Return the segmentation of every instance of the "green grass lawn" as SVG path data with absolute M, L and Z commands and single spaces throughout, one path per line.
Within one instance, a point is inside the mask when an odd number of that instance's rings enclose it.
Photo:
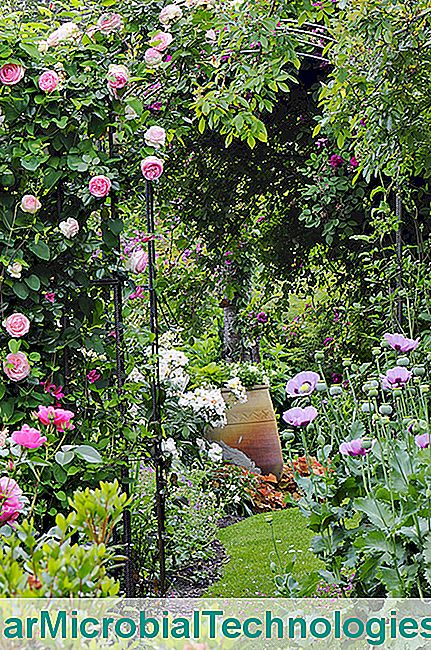
M 275 596 L 274 576 L 270 568 L 271 555 L 274 550 L 271 527 L 265 519 L 266 514 L 260 514 L 246 519 L 220 531 L 219 538 L 225 548 L 230 559 L 224 568 L 222 578 L 211 586 L 205 595 L 209 597 L 252 597 Z M 296 507 L 272 513 L 276 545 L 282 561 L 287 560 L 294 550 L 297 556 L 295 575 L 299 578 L 323 566 L 315 557 L 309 549 L 313 534 L 306 527 L 306 521 Z

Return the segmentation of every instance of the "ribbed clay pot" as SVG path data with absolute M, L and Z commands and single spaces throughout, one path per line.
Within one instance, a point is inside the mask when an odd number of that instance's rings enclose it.
M 208 438 L 215 441 L 221 440 L 231 447 L 242 451 L 260 468 L 265 475 L 271 473 L 278 477 L 282 474 L 283 462 L 279 434 L 273 406 L 269 391 L 267 386 L 257 386 L 247 392 L 247 402 L 243 404 L 237 403 L 227 411 L 227 424 L 224 428 L 212 429 L 208 432 Z M 222 393 L 227 396 L 229 391 Z

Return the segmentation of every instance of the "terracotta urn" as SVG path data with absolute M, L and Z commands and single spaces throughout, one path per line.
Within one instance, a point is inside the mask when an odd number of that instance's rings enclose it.
M 283 460 L 279 434 L 274 410 L 268 387 L 261 385 L 247 391 L 247 403 L 237 403 L 227 410 L 227 424 L 224 428 L 211 429 L 207 434 L 209 439 L 216 441 L 221 441 L 233 448 L 238 449 L 248 456 L 265 475 L 271 473 L 278 477 L 282 474 Z M 229 391 L 222 393 L 227 396 Z

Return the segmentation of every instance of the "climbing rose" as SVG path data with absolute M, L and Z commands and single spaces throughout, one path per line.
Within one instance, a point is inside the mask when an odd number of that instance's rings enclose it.
M 154 48 L 148 48 L 145 52 L 144 57 L 145 61 L 148 66 L 153 67 L 158 65 L 162 62 L 163 56 L 162 52 Z
M 6 476 L 0 478 L 0 504 L 1 502 L 0 519 L 1 522 L 13 522 L 18 518 L 19 514 L 23 508 L 23 504 L 19 499 L 22 495 L 22 491 L 14 479 Z
M 394 350 L 399 351 L 397 352 L 407 353 L 414 350 L 419 344 L 419 339 L 410 339 L 405 337 L 401 334 L 396 333 L 396 334 L 385 333 L 384 338 Z
M 30 326 L 30 322 L 28 318 L 20 312 L 16 312 L 11 315 L 6 319 L 5 324 L 5 328 L 8 334 L 13 337 L 18 338 L 23 336 L 28 333 Z
M 109 87 L 115 90 L 121 89 L 125 87 L 129 79 L 129 73 L 127 67 L 123 65 L 113 64 L 109 66 L 107 75 L 108 83 Z
M 101 374 L 95 369 L 93 369 L 88 372 L 87 377 L 88 381 L 92 384 L 95 383 L 99 378 L 100 380 Z
M 72 39 L 79 36 L 80 32 L 79 28 L 77 24 L 73 22 L 66 22 L 53 32 L 51 34 L 45 41 L 46 47 L 56 47 L 62 42 Z
M 295 407 L 283 413 L 283 420 L 287 423 L 295 427 L 306 426 L 315 419 L 318 415 L 316 408 L 310 406 L 303 408 Z
M 173 37 L 171 33 L 161 31 L 151 37 L 150 44 L 152 48 L 161 52 L 165 51 L 173 41 Z
M 397 366 L 397 367 L 390 369 L 386 372 L 386 375 L 381 377 L 382 385 L 383 389 L 394 389 L 401 388 L 405 387 L 407 383 L 412 377 L 412 373 L 406 368 Z
M 145 251 L 141 250 L 137 250 L 132 253 L 128 259 L 127 265 L 130 270 L 134 273 L 143 273 L 147 267 L 148 261 L 148 255 Z
M 342 443 L 339 448 L 340 453 L 344 455 L 348 455 L 353 457 L 358 456 L 365 456 L 371 449 L 371 445 L 369 448 L 365 448 L 363 444 L 363 439 L 355 439 L 350 441 Z
M 344 162 L 344 160 L 341 156 L 337 154 L 334 154 L 330 157 L 329 162 L 330 166 L 334 168 L 335 169 L 339 168 Z
M 27 213 L 34 214 L 41 208 L 41 204 L 39 200 L 33 195 L 24 195 L 22 198 L 20 208 L 21 206 L 21 210 Z
M 320 379 L 319 374 L 311 371 L 303 371 L 298 373 L 291 379 L 287 382 L 286 389 L 287 396 L 294 397 L 310 395 L 315 390 L 317 383 Z
M 30 366 L 26 354 L 22 352 L 18 352 L 16 353 L 11 353 L 7 355 L 3 363 L 3 368 L 5 373 L 11 381 L 20 381 L 25 378 L 30 374 Z
M 166 139 L 166 134 L 165 130 L 161 127 L 156 126 L 152 126 L 145 132 L 144 136 L 146 144 L 153 147 L 158 149 L 165 145 Z
M 172 22 L 181 18 L 183 14 L 182 9 L 178 5 L 174 4 L 169 4 L 161 10 L 159 15 L 159 19 L 162 24 L 168 24 Z
M 55 300 L 55 292 L 47 292 L 44 294 L 44 298 L 53 304 Z
M 47 93 L 53 92 L 57 87 L 60 81 L 59 75 L 53 70 L 47 70 L 40 75 L 38 82 L 39 88 L 43 91 Z
M 10 265 L 7 267 L 7 271 L 11 277 L 18 279 L 21 278 L 23 268 L 20 262 L 14 262 L 14 263 Z
M 24 67 L 18 64 L 10 63 L 5 63 L 0 69 L 0 82 L 5 85 L 14 85 L 18 83 L 23 78 L 25 71 Z
M 123 19 L 119 14 L 115 13 L 105 13 L 100 16 L 97 22 L 97 28 L 102 34 L 108 35 L 116 31 L 121 30 L 124 26 Z
M 40 405 L 36 414 L 36 415 L 40 422 L 46 426 L 53 424 L 59 432 L 68 429 L 74 429 L 74 426 L 71 421 L 75 414 L 71 411 L 60 408 L 55 408 L 52 406 L 48 406 L 48 407 Z
M 77 220 L 72 217 L 70 217 L 65 221 L 60 222 L 59 228 L 63 235 L 68 239 L 74 238 L 79 231 L 79 224 Z
M 14 443 L 21 445 L 23 447 L 30 449 L 34 449 L 38 448 L 44 444 L 47 440 L 46 436 L 42 436 L 40 432 L 36 429 L 28 426 L 27 424 L 24 424 L 21 429 L 13 432 L 11 437 Z
M 162 160 L 154 156 L 147 156 L 141 163 L 141 170 L 143 175 L 146 180 L 155 180 L 159 178 L 162 174 L 164 169 Z
M 89 190 L 91 194 L 97 198 L 102 198 L 106 197 L 109 193 L 111 189 L 111 180 L 107 177 L 103 175 L 93 176 L 89 182 Z

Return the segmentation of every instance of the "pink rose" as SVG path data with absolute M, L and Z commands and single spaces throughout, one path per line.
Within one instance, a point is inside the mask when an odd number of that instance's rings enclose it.
M 22 198 L 20 208 L 21 206 L 21 210 L 27 213 L 34 214 L 41 208 L 41 204 L 39 200 L 33 195 L 24 195 Z
M 148 48 L 145 52 L 144 57 L 146 64 L 151 67 L 155 67 L 161 63 L 163 58 L 163 54 L 158 50 L 154 48 Z
M 55 301 L 55 292 L 46 292 L 44 295 L 44 297 L 45 299 L 53 304 Z
M 88 372 L 87 377 L 88 381 L 92 384 L 95 383 L 99 378 L 100 380 L 101 374 L 95 369 L 93 369 Z
M 52 406 L 45 407 L 47 406 L 38 405 L 38 411 L 36 415 L 40 422 L 46 426 L 47 426 L 53 423 L 55 414 L 55 408 Z
M 89 190 L 92 195 L 98 198 L 102 198 L 106 197 L 109 193 L 111 188 L 111 180 L 107 177 L 103 175 L 98 175 L 90 179 L 89 186 Z
M 147 267 L 148 261 L 148 255 L 145 251 L 141 250 L 137 250 L 132 253 L 128 259 L 127 264 L 128 268 L 134 273 L 143 273 Z
M 47 48 L 52 47 L 58 46 L 61 42 L 80 37 L 80 32 L 79 28 L 77 24 L 73 22 L 68 22 L 64 23 L 49 36 L 48 37 L 45 43 Z
M 3 363 L 3 368 L 5 373 L 9 379 L 16 382 L 21 380 L 27 377 L 30 373 L 30 366 L 26 354 L 22 352 L 15 353 L 11 353 L 7 355 Z
M 39 88 L 46 93 L 50 93 L 54 91 L 57 87 L 60 81 L 59 75 L 53 70 L 47 70 L 40 75 L 38 82 Z
M 120 15 L 115 13 L 105 13 L 100 16 L 97 22 L 97 29 L 102 33 L 106 35 L 122 29 L 124 25 L 123 21 Z
M 67 429 L 74 430 L 74 426 L 71 421 L 75 414 L 71 411 L 60 408 L 55 408 L 52 406 L 45 406 L 39 405 L 36 415 L 40 422 L 46 426 L 53 425 L 56 427 L 57 431 L 63 431 Z
M 6 476 L 0 478 L 0 522 L 13 522 L 18 518 L 19 514 L 23 508 L 23 504 L 19 499 L 22 495 L 22 491 L 14 479 Z
M 11 63 L 5 63 L 0 69 L 0 82 L 5 85 L 14 85 L 18 83 L 23 78 L 25 71 L 24 67 L 22 65 Z
M 79 224 L 77 220 L 70 216 L 67 220 L 60 222 L 59 228 L 63 235 L 68 239 L 74 238 L 79 231 Z
M 143 175 L 146 180 L 156 180 L 162 175 L 164 168 L 162 160 L 154 156 L 147 156 L 141 163 L 141 170 Z
M 127 67 L 123 65 L 113 65 L 115 64 L 109 66 L 107 77 L 108 79 L 108 86 L 113 89 L 116 90 L 124 88 L 128 81 L 129 77 L 129 73 Z
M 151 37 L 150 44 L 151 47 L 161 52 L 165 51 L 173 41 L 173 36 L 168 32 L 161 31 Z
M 13 442 L 23 447 L 30 449 L 34 449 L 38 448 L 44 444 L 47 440 L 46 436 L 42 436 L 40 432 L 36 429 L 24 424 L 20 430 L 13 432 L 11 437 Z
M 159 15 L 159 19 L 162 24 L 168 24 L 172 22 L 181 18 L 183 14 L 182 9 L 178 5 L 174 4 L 169 4 L 161 10 Z
M 8 317 L 5 322 L 5 328 L 8 334 L 13 337 L 18 338 L 23 336 L 28 333 L 30 326 L 30 322 L 28 318 L 21 313 L 17 312 Z
M 144 137 L 146 144 L 153 147 L 158 149 L 165 145 L 166 139 L 166 134 L 165 130 L 161 127 L 156 126 L 152 126 L 145 132 Z

